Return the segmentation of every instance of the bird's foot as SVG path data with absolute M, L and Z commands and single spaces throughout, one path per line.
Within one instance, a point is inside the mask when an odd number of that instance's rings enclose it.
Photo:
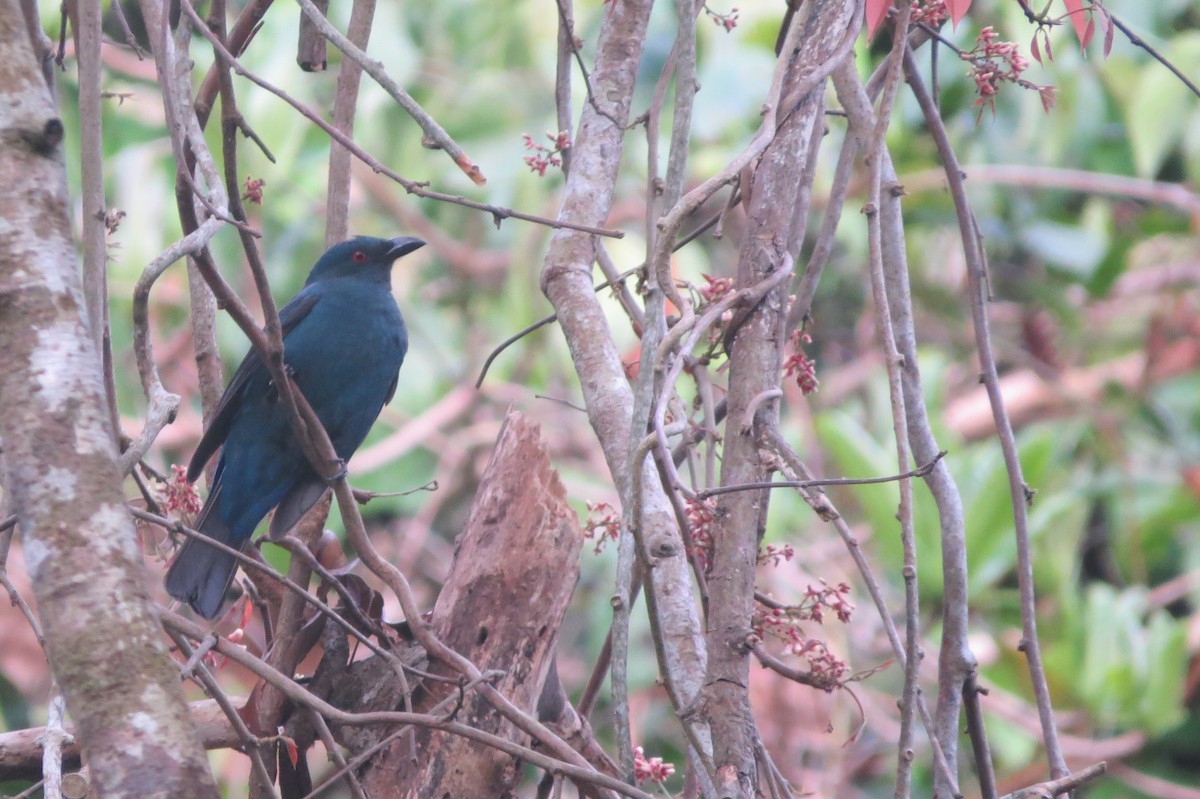
M 331 487 L 348 475 L 348 471 L 346 467 L 346 461 L 340 459 L 336 462 L 337 466 L 337 470 L 331 475 L 325 478 L 325 483 Z
M 279 395 L 278 388 L 274 380 L 269 380 L 267 388 L 267 402 L 270 404 L 277 402 Z M 295 371 L 290 365 L 285 362 L 283 368 L 284 373 L 289 380 L 294 380 L 296 375 Z

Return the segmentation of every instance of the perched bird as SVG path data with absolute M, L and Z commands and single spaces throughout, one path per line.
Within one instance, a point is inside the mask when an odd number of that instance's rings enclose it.
M 392 399 L 407 346 L 407 332 L 389 282 L 394 260 L 425 245 L 412 236 L 389 239 L 358 237 L 331 247 L 315 264 L 302 290 L 280 311 L 286 368 L 322 423 L 340 459 L 348 460 L 365 438 L 383 406 Z M 277 508 L 269 529 L 273 538 L 286 533 L 329 488 L 308 462 L 265 366 L 256 351 L 250 350 L 231 379 L 190 462 L 187 477 L 194 483 L 218 447 L 222 447 L 207 499 L 195 524 L 200 533 L 236 549 L 243 547 L 268 511 Z M 210 620 L 218 613 L 237 566 L 235 557 L 190 537 L 171 566 L 165 580 L 167 592 Z

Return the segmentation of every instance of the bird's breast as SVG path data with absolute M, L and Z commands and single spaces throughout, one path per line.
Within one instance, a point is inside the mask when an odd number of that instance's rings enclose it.
M 389 292 L 355 290 L 331 292 L 321 298 L 306 318 L 285 338 L 285 358 L 301 390 L 324 424 L 339 452 L 357 447 L 384 404 L 402 363 L 407 347 L 407 334 L 397 305 Z

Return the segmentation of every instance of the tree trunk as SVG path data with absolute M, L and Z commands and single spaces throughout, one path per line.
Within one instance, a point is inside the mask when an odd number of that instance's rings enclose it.
M 758 548 L 767 518 L 769 491 L 740 491 L 721 496 L 715 516 L 712 563 L 709 575 L 708 659 L 702 706 L 711 726 L 718 795 L 721 799 L 746 799 L 758 795 L 755 746 L 758 737 L 749 701 L 750 640 Z M 746 288 L 760 283 L 780 269 L 792 269 L 792 243 L 804 237 L 792 229 L 807 217 L 806 206 L 798 201 L 814 180 L 808 156 L 813 138 L 824 134 L 823 80 L 803 97 L 793 96 L 806 77 L 835 53 L 855 9 L 841 0 L 824 0 L 814 3 L 781 93 L 780 126 L 748 180 L 743 177 L 747 223 L 739 254 L 737 288 Z M 742 317 L 734 319 L 726 338 L 730 365 L 727 430 L 721 474 L 722 486 L 768 481 L 771 472 L 759 454 L 762 433 L 778 424 L 778 400 L 771 398 L 780 388 L 782 350 L 786 343 L 787 283 L 780 283 Z
M 49 662 L 72 716 L 97 797 L 210 797 L 218 794 L 180 689 L 178 669 L 167 655 L 144 588 L 142 560 L 133 526 L 125 507 L 98 356 L 86 322 L 67 207 L 66 179 L 61 149 L 63 126 L 41 72 L 18 0 L 0 0 L 0 187 L 0 350 L 5 354 L 0 376 L 0 428 L 7 469 L 3 483 L 14 508 L 41 620 Z

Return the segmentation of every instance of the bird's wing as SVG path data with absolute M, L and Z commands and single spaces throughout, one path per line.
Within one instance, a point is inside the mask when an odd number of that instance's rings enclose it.
M 189 482 L 195 482 L 211 457 L 224 442 L 230 430 L 241 403 L 243 389 L 251 378 L 265 370 L 264 364 L 256 351 L 252 348 L 244 358 L 227 386 L 197 447 L 189 464 L 187 478 Z M 279 319 L 284 337 L 311 312 L 320 298 L 320 292 L 310 287 L 305 288 L 280 310 Z
M 316 503 L 323 498 L 329 487 L 325 482 L 319 479 L 297 482 L 287 493 L 277 506 L 269 527 L 269 538 L 275 542 L 285 536 Z

